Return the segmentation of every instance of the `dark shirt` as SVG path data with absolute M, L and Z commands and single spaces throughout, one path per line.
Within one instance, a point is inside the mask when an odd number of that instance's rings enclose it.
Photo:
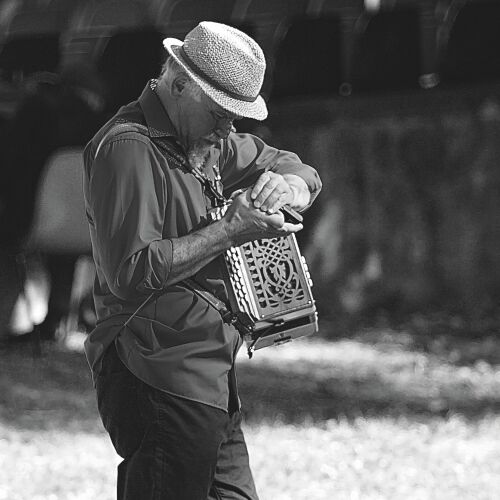
M 169 160 L 151 139 L 160 137 L 169 141 L 184 155 L 173 126 L 151 82 L 138 100 L 120 109 L 115 117 L 102 128 L 87 146 L 84 155 L 85 166 L 84 191 L 97 273 L 94 290 L 98 324 L 86 341 L 86 354 L 95 379 L 99 374 L 102 354 L 115 338 L 118 354 L 127 367 L 144 382 L 169 393 L 227 410 L 229 397 L 228 379 L 237 350 L 242 342 L 235 328 L 223 323 L 219 313 L 205 301 L 181 284 L 165 286 L 172 263 L 172 238 L 182 237 L 208 224 L 211 204 L 200 183 L 189 170 Z M 313 197 L 320 191 L 321 183 L 315 170 L 303 164 L 295 154 L 270 147 L 255 136 L 231 133 L 219 151 L 215 149 L 206 169 L 206 174 L 213 177 L 213 166 L 218 165 L 226 195 L 244 186 L 251 186 L 263 171 L 270 169 L 281 174 L 290 173 L 301 176 L 308 185 Z M 221 255 L 196 274 L 195 279 L 222 299 L 227 299 L 222 270 L 224 261 Z M 147 135 L 132 126 L 115 125 L 117 119 L 147 125 Z M 156 294 L 125 327 L 124 324 L 151 293 Z

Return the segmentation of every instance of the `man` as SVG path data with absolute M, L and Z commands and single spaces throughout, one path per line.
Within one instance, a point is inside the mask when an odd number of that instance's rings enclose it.
M 163 43 L 170 55 L 158 80 L 150 82 L 138 100 L 124 107 L 97 134 L 85 150 L 85 196 L 97 273 L 94 291 L 98 324 L 85 343 L 97 390 L 99 411 L 117 452 L 125 459 L 118 467 L 118 498 L 123 499 L 257 499 L 240 424 L 240 409 L 234 372 L 234 359 L 242 341 L 236 329 L 223 321 L 220 313 L 183 281 L 189 278 L 218 299 L 227 300 L 221 269 L 225 249 L 252 240 L 284 235 L 300 230 L 302 226 L 286 223 L 279 207 L 288 204 L 300 211 L 307 207 L 322 186 L 315 170 L 301 163 L 295 154 L 271 148 L 254 136 L 234 133 L 233 121 L 243 116 L 263 120 L 268 113 L 260 92 L 266 63 L 260 47 L 245 34 L 229 26 L 203 21 L 187 35 L 184 42 L 167 38 Z M 237 192 L 221 220 L 212 220 L 211 215 L 219 202 L 221 186 L 225 197 Z

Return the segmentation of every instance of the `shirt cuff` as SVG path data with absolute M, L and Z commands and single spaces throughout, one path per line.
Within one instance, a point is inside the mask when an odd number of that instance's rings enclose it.
M 139 292 L 159 291 L 164 289 L 171 269 L 173 257 L 173 245 L 170 239 L 152 241 L 149 245 L 145 262 L 144 280 L 137 287 Z

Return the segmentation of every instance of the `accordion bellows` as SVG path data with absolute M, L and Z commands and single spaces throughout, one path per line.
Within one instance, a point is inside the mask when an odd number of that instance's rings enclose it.
M 253 241 L 238 247 L 232 247 L 225 254 L 230 304 L 233 312 L 246 327 L 244 336 L 252 351 L 264 347 L 289 341 L 296 338 L 310 335 L 318 331 L 317 314 L 311 290 L 312 283 L 305 260 L 301 254 L 294 233 L 283 237 Z

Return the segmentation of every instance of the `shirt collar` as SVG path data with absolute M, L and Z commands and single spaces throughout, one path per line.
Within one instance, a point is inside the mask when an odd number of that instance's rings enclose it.
M 170 136 L 177 137 L 177 133 L 168 115 L 166 110 L 156 92 L 157 80 L 150 80 L 144 89 L 139 99 L 139 103 L 143 111 L 147 126 L 151 137 L 165 137 Z

